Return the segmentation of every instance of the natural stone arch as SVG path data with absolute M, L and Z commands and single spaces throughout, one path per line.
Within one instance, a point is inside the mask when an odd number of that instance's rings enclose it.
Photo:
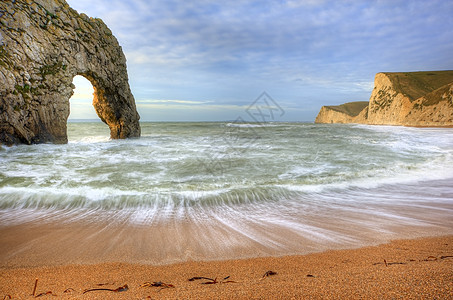
M 39 0 L 35 1 L 23 0 L 5 0 L 0 2 L 0 82 L 5 83 L 0 86 L 0 142 L 8 144 L 24 143 L 28 144 L 45 142 L 60 143 L 67 143 L 67 122 L 70 107 L 69 100 L 73 93 L 73 77 L 80 74 L 91 82 L 95 90 L 93 104 L 100 119 L 109 126 L 111 138 L 140 137 L 139 115 L 136 110 L 135 101 L 129 87 L 125 56 L 116 39 L 102 20 L 90 18 L 73 10 L 64 0 Z

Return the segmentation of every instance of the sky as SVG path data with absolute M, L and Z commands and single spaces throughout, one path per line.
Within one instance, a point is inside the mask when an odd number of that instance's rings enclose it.
M 279 113 L 273 117 L 273 121 L 313 121 L 322 105 L 336 105 L 352 101 L 368 101 L 373 87 L 374 75 L 379 72 L 402 72 L 453 69 L 453 1 L 428 0 L 336 0 L 284 0 L 266 1 L 244 0 L 229 1 L 201 0 L 67 0 L 71 7 L 91 17 L 101 18 L 116 36 L 126 56 L 130 86 L 142 121 L 220 121 L 253 118 L 247 112 L 263 100 L 261 96 L 265 91 L 266 101 L 279 109 Z M 92 87 L 86 79 L 75 77 L 76 92 L 71 101 L 71 119 L 97 118 L 92 105 Z

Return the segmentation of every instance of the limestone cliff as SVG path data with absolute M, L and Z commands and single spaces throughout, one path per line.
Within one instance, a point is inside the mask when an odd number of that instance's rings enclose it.
M 11 144 L 24 143 L 28 144 L 48 142 L 57 143 L 67 143 L 66 129 L 70 106 L 69 100 L 73 93 L 73 76 L 82 75 L 92 83 L 95 92 L 93 102 L 96 111 L 101 120 L 109 126 L 111 138 L 119 138 L 136 137 L 140 135 L 139 116 L 136 110 L 135 101 L 129 87 L 125 56 L 115 37 L 106 25 L 99 19 L 90 18 L 84 14 L 79 14 L 63 0 L 1 0 L 0 5 L 0 143 Z
M 351 102 L 336 106 L 323 106 L 320 111 L 315 121 L 317 123 L 357 123 L 358 119 L 362 117 L 361 113 L 364 109 L 368 107 L 368 102 L 364 101 L 360 102 Z
M 378 73 L 375 78 L 375 85 L 368 104 L 357 116 L 351 116 L 348 112 L 339 110 L 328 106 L 322 107 L 316 119 L 315 123 L 357 123 L 379 125 L 427 126 L 453 126 L 453 71 L 433 71 L 428 72 L 388 73 Z

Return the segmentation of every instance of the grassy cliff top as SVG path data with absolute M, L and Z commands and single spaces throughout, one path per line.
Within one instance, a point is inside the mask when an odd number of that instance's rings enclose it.
M 434 71 L 412 72 L 394 72 L 396 73 L 388 72 L 382 72 L 387 75 L 392 82 L 396 91 L 400 92 L 405 95 L 408 96 L 411 101 L 415 100 L 449 83 L 453 82 L 453 70 L 446 71 Z
M 326 108 L 332 109 L 332 110 L 347 114 L 348 115 L 352 117 L 354 117 L 358 115 L 369 103 L 368 101 L 359 101 L 357 102 L 349 102 L 341 105 L 335 106 L 326 106 Z

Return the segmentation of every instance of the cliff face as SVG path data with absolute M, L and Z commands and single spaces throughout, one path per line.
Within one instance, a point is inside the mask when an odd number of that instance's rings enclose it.
M 323 106 L 320 111 L 315 121 L 317 123 L 359 123 L 359 119 L 364 118 L 363 114 L 367 112 L 363 111 L 368 109 L 368 102 L 351 102 L 336 106 Z
M 0 143 L 11 144 L 24 143 L 28 144 L 45 142 L 60 143 L 67 143 L 66 125 L 69 114 L 69 99 L 73 93 L 73 76 L 82 75 L 92 83 L 95 92 L 93 102 L 96 111 L 101 120 L 109 126 L 111 138 L 119 138 L 136 137 L 140 135 L 139 116 L 136 110 L 135 101 L 129 87 L 125 56 L 116 39 L 106 25 L 99 19 L 94 19 L 75 11 L 63 0 L 1 0 L 0 6 Z
M 315 122 L 318 123 L 346 123 L 345 120 L 349 123 L 357 123 L 379 125 L 427 126 L 453 126 L 453 71 L 438 71 L 432 72 L 390 73 L 378 73 L 375 78 L 375 86 L 371 95 L 368 107 L 363 110 L 358 116 L 352 117 L 348 114 L 344 112 L 333 111 L 332 107 L 323 107 L 318 115 Z
M 405 115 L 405 125 L 412 126 L 453 126 L 453 83 L 450 83 L 418 99 L 412 103 L 412 109 Z

